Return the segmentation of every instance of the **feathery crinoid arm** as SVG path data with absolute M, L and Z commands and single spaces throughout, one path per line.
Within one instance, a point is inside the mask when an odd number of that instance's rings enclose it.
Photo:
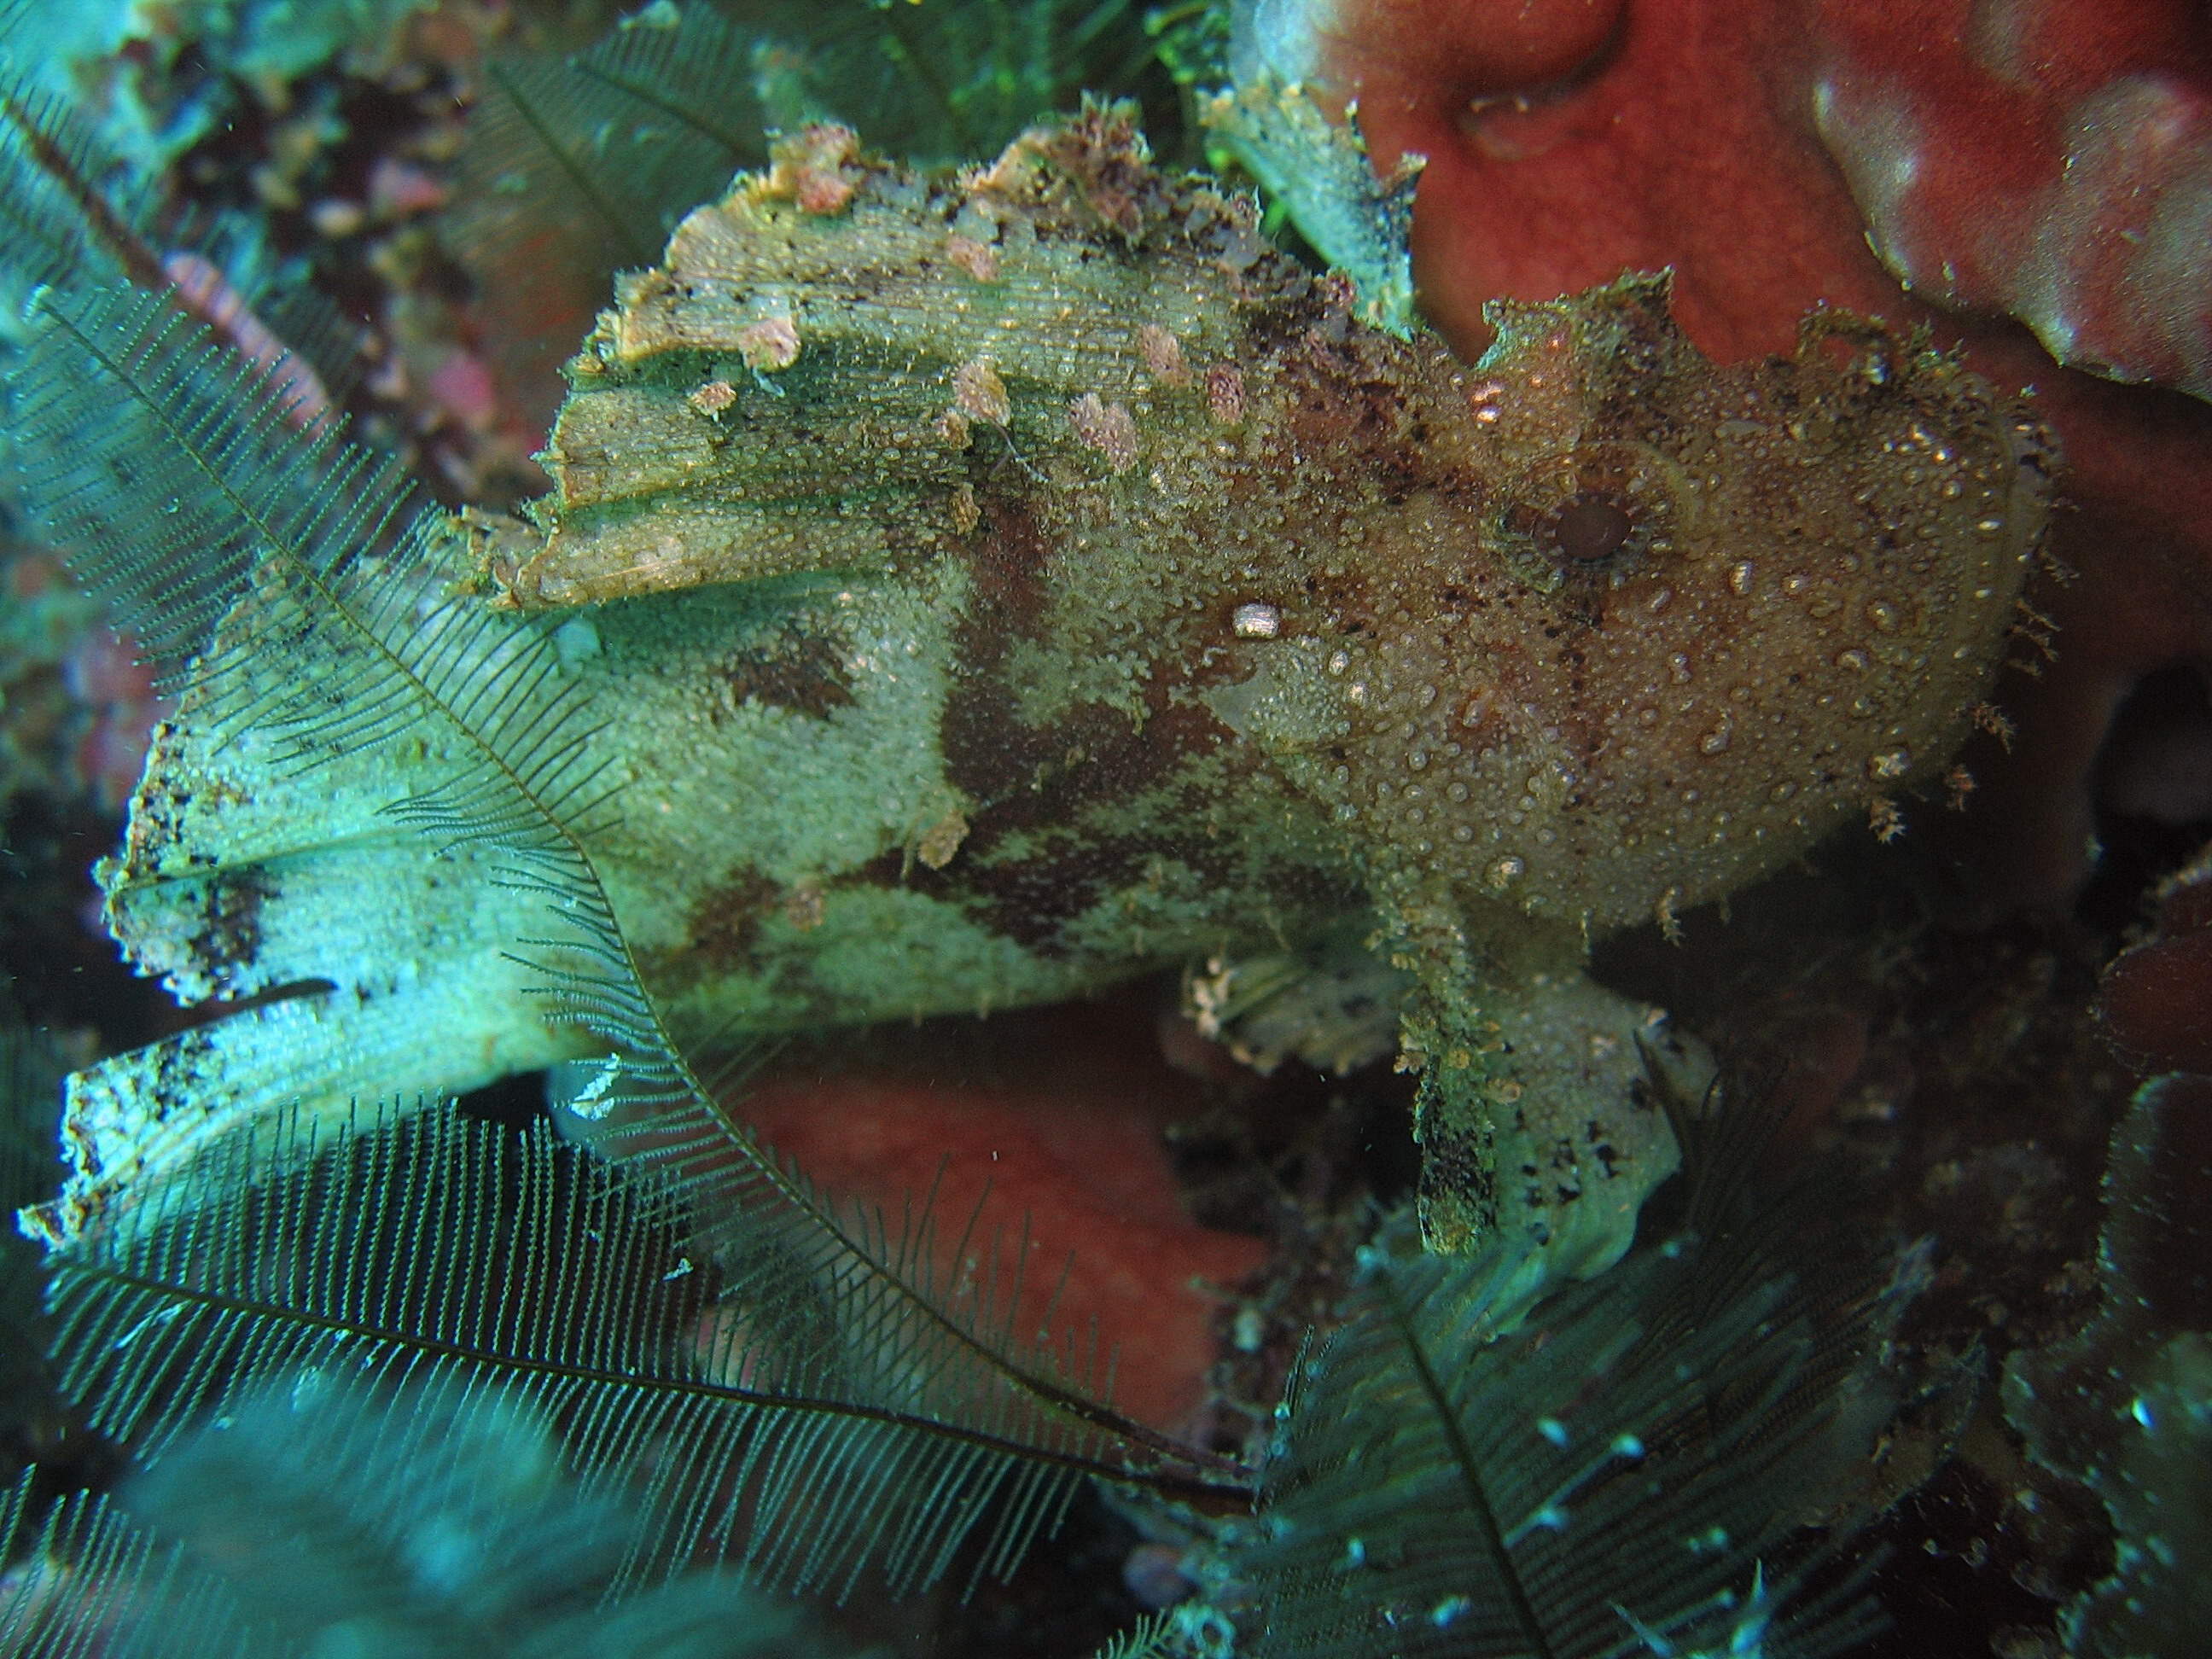
M 733 173 L 765 155 L 761 112 L 751 89 L 750 41 L 709 4 L 649 6 L 589 50 L 576 54 L 508 53 L 491 60 L 458 164 L 454 203 L 447 216 L 451 243 L 485 295 L 496 299 L 486 322 L 508 392 L 534 421 L 549 419 L 560 394 L 556 367 L 587 330 L 616 270 L 652 264 L 680 215 L 722 190 Z
M 1848 1650 L 1881 1625 L 1856 1575 L 1800 1529 L 1815 1520 L 1845 1535 L 1864 1517 L 1864 1461 L 1893 1403 L 1868 1354 L 1901 1297 L 1834 1265 L 1832 1238 L 1790 1206 L 1729 1222 L 1706 1206 L 1680 1233 L 1643 1248 L 1602 1275 L 1534 1304 L 1516 1297 L 1515 1249 L 1448 1259 L 1376 1247 L 1358 1314 L 1298 1370 L 1261 1482 L 1261 1513 L 1242 1558 L 1264 1609 L 1256 1653 L 1279 1659 L 1355 1659 L 1361 1655 L 1586 1656 L 1754 1653 L 1809 1659 Z
M 455 1659 L 586 1652 L 609 1659 L 834 1659 L 850 1647 L 812 1629 L 802 1610 L 725 1573 L 691 1571 L 615 1599 L 606 1595 L 635 1523 L 629 1496 L 603 1480 L 581 1489 L 544 1415 L 515 1389 L 447 1375 L 392 1384 L 313 1368 L 277 1374 L 177 1439 L 157 1465 L 127 1475 L 114 1495 L 69 1494 L 42 1507 L 36 1469 L 0 1496 L 0 1649 L 18 1659 L 299 1659 L 332 1650 Z
M 0 1011 L 0 1218 L 11 1218 L 15 1209 L 50 1199 L 61 1179 L 57 1131 L 66 1061 L 62 1046 L 47 1031 L 15 1028 L 4 1009 Z M 42 1286 L 39 1250 L 11 1228 L 0 1240 L 0 1395 L 11 1419 L 40 1408 L 51 1400 L 51 1384 L 45 1373 L 40 1313 Z
M 858 126 L 872 143 L 921 164 L 985 162 L 1034 122 L 1074 108 L 1081 94 L 1142 99 L 1157 120 L 1171 116 L 1176 100 L 1143 9 L 1126 0 L 1037 0 L 1018 6 L 911 7 L 902 12 L 857 0 L 778 0 L 751 9 L 753 84 L 770 127 L 789 131 L 810 121 L 839 121 Z
M 520 1137 L 443 1113 L 416 1113 L 335 1138 L 299 1121 L 268 1128 L 259 1149 L 231 1143 L 153 1191 L 133 1224 L 94 1227 L 54 1262 L 57 1344 L 65 1384 L 157 1473 L 191 1425 L 224 1418 L 278 1376 L 357 1376 L 433 1389 L 453 1405 L 503 1398 L 564 1426 L 568 1455 L 593 1491 L 631 1489 L 647 1511 L 623 1574 L 641 1584 L 704 1559 L 733 1555 L 756 1583 L 842 1593 L 872 1566 L 897 1591 L 930 1583 L 963 1560 L 975 1573 L 1006 1571 L 1085 1475 L 1204 1490 L 1195 1469 L 1133 1468 L 1134 1450 L 1100 1412 L 1049 1417 L 1004 1373 L 985 1377 L 984 1349 L 951 1342 L 896 1312 L 878 1274 L 752 1213 L 714 1218 L 720 1251 L 701 1260 L 697 1212 L 655 1182 L 613 1167 L 537 1129 Z M 408 1395 L 381 1395 L 394 1443 L 404 1443 Z
M 295 421 L 319 424 L 342 400 L 359 372 L 358 327 L 304 279 L 302 263 L 276 256 L 254 228 L 240 221 L 195 214 L 167 199 L 159 184 L 139 174 L 30 65 L 38 50 L 21 40 L 31 8 L 17 4 L 0 11 L 0 282 L 17 301 L 38 285 L 128 284 L 167 295 L 178 310 L 197 316 L 252 356 L 261 374 L 282 384 Z
M 162 283 L 159 257 L 149 239 L 156 204 L 150 189 L 122 173 L 62 100 L 33 86 L 17 69 L 9 52 L 10 27 L 18 12 L 0 15 L 0 223 L 9 231 L 4 264 L 14 279 L 29 285 L 100 269 L 150 288 Z
M 732 172 L 765 155 L 760 107 L 751 91 L 750 41 L 710 5 L 647 7 L 586 52 L 564 56 L 513 54 L 487 66 L 484 98 L 472 114 L 469 146 L 462 152 L 456 241 L 473 264 L 503 273 L 528 264 L 558 264 L 601 289 L 613 269 L 653 264 L 678 216 L 725 187 Z
M 515 54 L 493 64 L 462 165 L 458 242 L 478 267 L 506 272 L 544 252 L 554 238 L 589 243 L 574 268 L 597 274 L 654 264 L 678 216 L 723 191 L 734 171 L 767 158 L 767 133 L 830 120 L 863 125 L 872 143 L 920 161 L 981 161 L 1037 118 L 1086 91 L 1110 97 L 1133 93 L 1150 76 L 1165 86 L 1135 8 L 1124 0 L 1085 4 L 1054 0 L 1013 9 L 947 6 L 897 13 L 861 0 L 780 0 L 748 8 L 741 24 L 702 1 L 645 7 L 589 49 L 572 55 Z
M 632 1496 L 616 1480 L 574 1478 L 544 1403 L 528 1389 L 428 1367 L 397 1384 L 313 1367 L 275 1375 L 192 1431 L 122 1487 L 125 1510 L 218 1579 L 265 1640 L 257 1653 L 311 1655 L 343 1644 L 349 1651 L 452 1659 L 584 1653 L 608 1659 L 830 1659 L 849 1647 L 812 1630 L 803 1610 L 730 1574 L 707 1570 L 679 1573 L 623 1596 L 607 1594 L 637 1523 Z
M 407 520 L 408 489 L 397 467 L 335 437 L 301 432 L 280 388 L 173 303 L 167 290 L 117 283 L 43 287 L 29 315 L 22 362 L 11 375 L 18 464 L 34 526 L 137 641 L 167 690 L 179 690 L 190 666 L 196 688 L 236 683 L 238 645 L 216 641 L 217 625 L 255 580 L 290 597 L 262 626 L 256 649 L 284 649 L 305 664 L 319 617 L 309 595 L 328 601 L 344 591 L 360 603 L 361 556 L 388 543 Z M 256 718 L 301 726 L 302 744 L 316 741 L 301 720 L 315 691 L 301 686 L 290 707 L 257 708 Z
M 44 1508 L 36 1502 L 40 1472 L 33 1466 L 0 1497 L 0 1559 L 9 1569 L 0 1583 L 0 1650 L 23 1659 L 76 1659 L 92 1652 L 108 1659 L 256 1659 L 267 1650 L 257 1644 L 236 1603 L 219 1582 L 185 1561 L 176 1547 L 161 1543 L 102 1496 L 74 1492 Z

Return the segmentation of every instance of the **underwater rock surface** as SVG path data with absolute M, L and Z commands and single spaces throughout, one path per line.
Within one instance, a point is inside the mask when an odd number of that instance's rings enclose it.
M 1423 1066 L 1424 1222 L 1431 1244 L 1459 1249 L 1500 1224 L 1529 1228 L 1557 1273 L 1595 1272 L 1626 1248 L 1640 1198 L 1674 1167 L 1672 1139 L 1641 1088 L 1656 1018 L 1582 977 L 1589 939 L 1726 894 L 1853 820 L 1895 834 L 1902 793 L 1937 775 L 1974 720 L 2045 527 L 2044 450 L 2034 422 L 1946 356 L 1838 313 L 1814 313 L 1795 356 L 1716 368 L 1674 328 L 1662 279 L 1632 276 L 1568 301 L 1496 309 L 1498 344 L 1476 365 L 1364 325 L 1342 281 L 1313 276 L 1265 245 L 1250 204 L 1153 170 L 1126 112 L 1099 109 L 1024 137 L 980 173 L 921 175 L 874 161 L 840 128 L 814 128 L 678 230 L 664 267 L 630 278 L 574 363 L 536 524 L 456 520 L 443 573 L 554 635 L 619 811 L 592 839 L 624 940 L 678 1035 L 759 1032 L 1063 999 L 1158 965 L 1310 939 L 1353 915 L 1415 986 L 1403 1011 L 1405 1060 Z M 331 758 L 308 789 L 271 763 L 271 738 L 197 724 L 191 698 L 162 736 L 109 886 L 112 920 L 136 960 L 192 995 L 331 984 L 81 1079 L 76 1133 L 94 1171 L 126 1167 L 179 1075 L 198 1079 L 190 1139 L 275 1087 L 313 1101 L 374 1050 L 402 1089 L 454 1090 L 584 1051 L 528 999 L 506 951 L 536 905 L 466 848 L 398 867 L 412 832 L 378 810 L 434 761 L 435 738 L 407 732 Z M 390 862 L 387 908 L 330 927 L 363 860 Z M 310 1025 L 327 1084 L 295 1070 Z
M 2212 855 L 2201 855 L 2161 884 L 2150 937 L 2118 955 L 2106 969 L 2095 1010 L 2104 1034 L 2124 1059 L 2142 1071 L 2177 1070 L 2201 1073 L 2212 1070 L 2212 987 L 2208 987 L 2208 964 L 2212 964 Z
M 2002 1376 L 2005 1412 L 2038 1462 L 2091 1487 L 2103 1501 L 2117 1533 L 2112 1573 L 2066 1607 L 2060 1626 L 2069 1653 L 2120 1656 L 2195 1650 L 2212 1611 L 2205 1566 L 2212 1551 L 2212 1302 L 2208 1300 L 2206 1195 L 2212 1167 L 2212 1080 L 2179 1073 L 2148 1083 L 2113 1133 L 2098 1264 L 2103 1301 L 2100 1314 L 2076 1334 L 2010 1357 Z

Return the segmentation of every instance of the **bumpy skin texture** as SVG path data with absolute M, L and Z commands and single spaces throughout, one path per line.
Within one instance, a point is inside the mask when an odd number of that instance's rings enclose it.
M 2212 406 L 2178 391 L 2121 386 L 2058 366 L 2022 327 L 1985 312 L 1951 316 L 1929 303 L 2011 309 L 2072 361 L 2201 387 L 2212 324 L 2212 242 L 2191 228 L 2203 213 L 2209 52 L 2205 11 L 2182 0 L 2124 0 L 2094 6 L 2007 0 L 1286 0 L 1268 10 L 1306 43 L 1308 82 L 1334 100 L 1354 100 L 1377 167 L 1425 155 L 1412 237 L 1415 282 L 1425 316 L 1464 351 L 1486 344 L 1485 307 L 1498 298 L 1540 299 L 1609 279 L 1623 267 L 1674 270 L 1675 317 L 1700 350 L 1724 363 L 1785 349 L 1807 308 L 1827 302 L 1964 343 L 1970 367 L 2004 388 L 2031 384 L 2065 460 L 2053 553 L 2081 580 L 2040 584 L 2034 602 L 2059 624 L 2057 661 L 2020 653 L 2040 677 L 2008 677 L 2001 700 L 2020 731 L 2008 755 L 1981 744 L 1974 863 L 2002 902 L 2063 905 L 2091 872 L 2093 763 L 2116 709 L 2143 675 L 2181 661 L 2212 665 Z M 1919 285 L 1905 289 L 1875 250 Z
M 1634 1091 L 1639 1018 L 1579 978 L 1589 937 L 1729 892 L 1853 818 L 1889 829 L 1898 793 L 1942 768 L 1981 696 L 2045 523 L 2036 429 L 1948 358 L 1832 313 L 1809 318 L 1796 356 L 1717 371 L 1672 326 L 1661 281 L 1630 278 L 1573 300 L 1498 309 L 1498 345 L 1472 368 L 1428 334 L 1401 343 L 1355 321 L 1347 290 L 1267 251 L 1245 204 L 1156 175 L 1122 116 L 1097 111 L 1019 142 L 985 174 L 933 180 L 877 165 L 822 131 L 678 230 L 665 267 L 631 280 L 577 361 L 549 459 L 559 489 L 538 510 L 544 544 L 488 544 L 483 562 L 505 603 L 538 608 L 749 583 L 774 615 L 720 672 L 734 721 L 775 710 L 794 779 L 703 868 L 644 834 L 617 887 L 679 882 L 690 901 L 681 932 L 640 926 L 654 988 L 701 1022 L 835 1021 L 1061 995 L 1183 954 L 1300 934 L 1364 905 L 1418 984 L 1407 1048 L 1430 1067 L 1421 1118 L 1431 1242 L 1459 1247 L 1510 1212 L 1553 1236 L 1577 1270 L 1609 1261 L 1673 1154 L 1663 1125 Z M 884 708 L 908 738 L 878 762 L 860 744 Z M 629 629 L 620 604 L 599 614 L 611 642 Z

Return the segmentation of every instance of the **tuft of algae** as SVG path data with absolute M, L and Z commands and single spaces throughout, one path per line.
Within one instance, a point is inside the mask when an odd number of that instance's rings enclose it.
M 1432 1247 L 1460 1250 L 1502 1226 L 1527 1230 L 1546 1274 L 1594 1273 L 1626 1248 L 1641 1200 L 1677 1161 L 1646 1067 L 1702 1062 L 1582 970 L 1592 939 L 1725 895 L 1854 822 L 1889 833 L 1975 719 L 2045 526 L 2045 454 L 2034 422 L 1941 351 L 1835 312 L 1808 316 L 1795 356 L 1727 368 L 1707 363 L 1671 324 L 1664 277 L 1639 276 L 1549 304 L 1495 307 L 1498 343 L 1478 364 L 1368 325 L 1348 280 L 1310 273 L 1267 245 L 1250 201 L 1153 168 L 1127 109 L 1099 107 L 1027 134 L 985 169 L 918 173 L 866 155 L 844 128 L 813 127 L 677 229 L 661 266 L 628 276 L 574 362 L 532 522 L 455 520 L 451 573 L 529 627 L 548 611 L 622 808 L 593 850 L 645 982 L 679 1030 L 744 1034 L 1060 1000 L 1159 966 L 1290 952 L 1351 930 L 1402 982 L 1401 1064 L 1421 1066 L 1422 1223 Z M 388 795 L 403 744 L 347 757 L 305 803 L 194 724 L 190 702 L 162 736 L 124 855 L 107 870 L 111 921 L 142 965 L 228 994 L 289 978 L 352 982 L 290 895 L 346 888 L 318 859 L 372 860 L 381 826 L 346 833 L 347 766 Z M 578 1055 L 580 1039 L 515 994 L 498 960 L 525 902 L 450 865 L 395 893 L 379 930 L 426 941 L 356 1010 L 413 1086 L 438 1091 Z M 208 869 L 252 889 L 252 928 L 204 926 Z M 410 1023 L 405 997 L 435 981 L 470 999 Z M 304 811 L 328 855 L 270 836 Z

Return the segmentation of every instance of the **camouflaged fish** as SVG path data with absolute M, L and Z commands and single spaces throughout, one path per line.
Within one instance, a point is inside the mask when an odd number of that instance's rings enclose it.
M 1669 321 L 1664 279 L 1639 276 L 1555 303 L 1495 307 L 1498 343 L 1478 364 L 1367 325 L 1346 281 L 1310 273 L 1267 244 L 1249 200 L 1154 170 L 1126 112 L 1097 109 L 1026 135 L 987 169 L 925 176 L 865 155 L 842 128 L 813 128 L 677 230 L 660 267 L 629 276 L 581 351 L 545 459 L 556 488 L 524 521 L 455 519 L 437 580 L 553 634 L 620 813 L 592 845 L 623 935 L 674 1030 L 762 1033 L 1057 1000 L 1174 965 L 1223 1000 L 1239 961 L 1356 958 L 1390 999 L 1406 1063 L 1420 1066 L 1421 1216 L 1432 1247 L 1461 1249 L 1502 1225 L 1531 1230 L 1558 1273 L 1592 1273 L 1618 1255 L 1676 1150 L 1644 1082 L 1661 1018 L 1585 977 L 1590 941 L 1726 895 L 1848 823 L 1893 830 L 1903 794 L 1942 770 L 1983 699 L 2045 524 L 2045 457 L 2033 422 L 1945 355 L 1838 313 L 1814 313 L 1795 356 L 1723 368 L 1704 361 Z M 281 1096 L 333 1103 L 363 1073 L 443 1091 L 592 1053 L 531 997 L 510 951 L 543 899 L 490 879 L 489 855 L 460 845 L 437 857 L 374 806 L 437 759 L 434 737 L 391 732 L 301 777 L 271 768 L 268 738 L 198 722 L 191 696 L 159 739 L 124 852 L 104 870 L 112 923 L 137 962 L 193 998 L 321 985 L 79 1079 L 71 1133 L 111 1174 Z

